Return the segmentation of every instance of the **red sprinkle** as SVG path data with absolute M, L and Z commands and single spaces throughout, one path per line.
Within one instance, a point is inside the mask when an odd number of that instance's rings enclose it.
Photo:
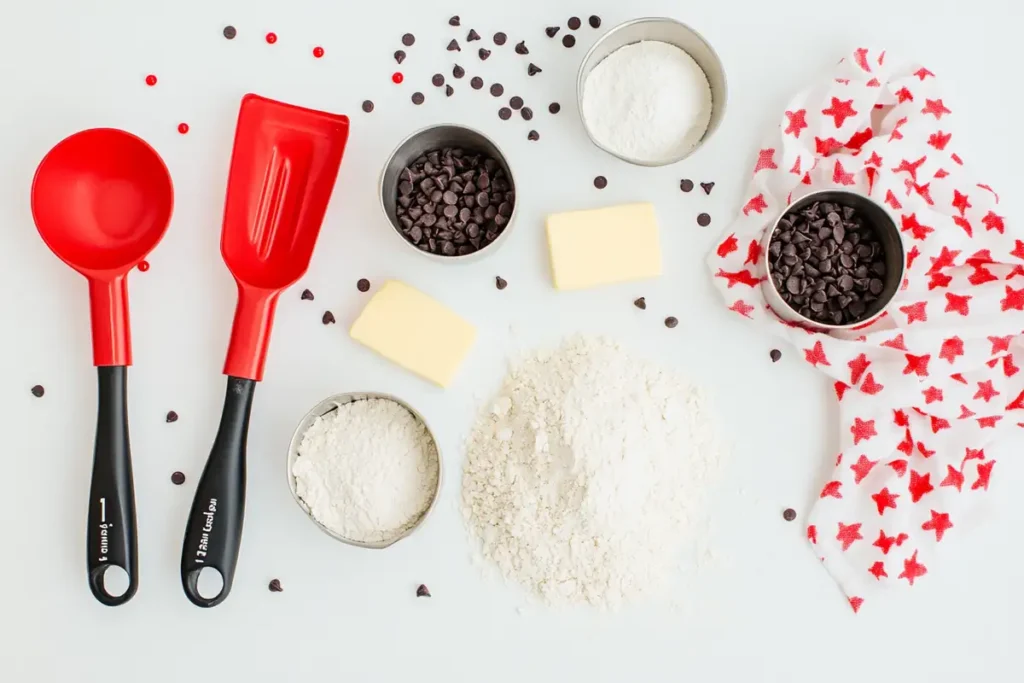
M 155 86 L 157 83 L 157 77 L 152 74 L 147 75 L 145 81 L 148 86 Z
M 180 134 L 187 134 L 189 131 L 189 125 L 183 122 L 178 125 L 177 129 Z
M 144 260 L 138 264 L 138 268 L 140 272 L 145 272 L 149 270 L 150 266 L 149 262 Z
M 318 59 L 324 57 L 324 50 L 321 46 L 316 46 L 312 52 L 314 57 Z
M 403 82 L 404 78 L 403 74 L 400 72 L 394 72 L 391 78 L 394 84 L 400 84 Z
M 272 44 L 276 43 L 277 39 L 277 34 L 270 32 L 266 34 L 265 40 L 268 44 Z

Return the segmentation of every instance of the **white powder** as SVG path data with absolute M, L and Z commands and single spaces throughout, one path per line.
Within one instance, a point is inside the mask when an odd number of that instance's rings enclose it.
M 712 111 L 711 89 L 704 71 L 685 51 L 664 42 L 644 41 L 619 48 L 601 61 L 589 74 L 584 85 L 582 112 L 588 128 L 595 139 L 619 155 L 651 163 L 665 162 L 683 155 L 699 143 L 708 127 Z
M 423 423 L 400 404 L 386 399 L 367 399 L 340 405 L 336 410 L 315 420 L 303 437 L 292 470 L 298 494 L 316 520 L 339 535 L 354 541 L 377 543 L 395 539 L 419 520 L 430 505 L 438 483 L 439 463 L 436 445 Z
M 516 364 L 470 436 L 463 478 L 463 513 L 472 534 L 480 540 L 483 556 L 494 562 L 506 578 L 517 581 L 549 603 L 591 603 L 612 608 L 646 595 L 661 596 L 669 590 L 692 524 L 702 511 L 702 499 L 719 459 L 719 448 L 700 391 L 675 373 L 636 358 L 611 341 L 576 338 L 552 353 L 539 353 Z

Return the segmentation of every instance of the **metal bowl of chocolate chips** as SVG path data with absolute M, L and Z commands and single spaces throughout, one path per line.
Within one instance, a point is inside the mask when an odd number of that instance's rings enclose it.
M 843 190 L 828 190 L 811 193 L 796 201 L 786 208 L 771 230 L 767 231 L 762 244 L 768 277 L 762 285 L 769 306 L 781 318 L 816 330 L 842 330 L 865 325 L 881 316 L 898 292 L 904 276 L 905 253 L 897 224 L 883 207 L 865 196 Z
M 380 196 L 383 210 L 394 229 L 404 242 L 428 257 L 436 260 L 466 262 L 494 252 L 508 237 L 515 213 L 516 193 L 513 176 L 505 156 L 494 142 L 477 130 L 453 124 L 429 126 L 414 133 L 399 144 L 384 167 L 380 181 Z

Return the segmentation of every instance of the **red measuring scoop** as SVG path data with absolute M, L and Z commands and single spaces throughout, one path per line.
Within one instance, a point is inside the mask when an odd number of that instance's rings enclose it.
M 121 130 L 103 128 L 81 131 L 59 142 L 41 161 L 32 183 L 31 206 L 36 227 L 47 246 L 64 262 L 89 279 L 94 364 L 98 367 L 99 390 L 98 415 L 87 525 L 87 565 L 89 586 L 95 597 L 105 605 L 120 605 L 130 600 L 138 588 L 136 520 L 127 418 L 127 368 L 131 363 L 131 351 L 126 276 L 159 243 L 167 228 L 173 207 L 173 189 L 169 172 L 156 151 L 140 138 Z M 127 590 L 114 596 L 104 587 L 104 575 L 111 565 L 122 568 L 128 575 Z
M 307 270 L 348 139 L 349 117 L 299 107 L 249 94 L 243 98 L 238 119 L 227 189 L 221 244 L 222 255 L 238 286 L 238 300 L 224 372 L 228 376 L 226 397 L 218 432 L 195 495 L 185 533 L 181 564 L 182 585 L 188 599 L 200 607 L 212 607 L 222 602 L 230 592 L 239 551 L 244 513 L 246 439 L 255 383 L 262 379 L 277 299 L 282 291 L 300 278 Z M 199 575 L 206 568 L 216 569 L 223 585 L 215 596 L 200 595 Z

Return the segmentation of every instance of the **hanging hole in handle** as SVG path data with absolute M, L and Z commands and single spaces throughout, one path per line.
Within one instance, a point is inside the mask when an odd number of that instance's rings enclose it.
M 129 574 L 124 568 L 113 564 L 102 564 L 89 571 L 89 581 L 93 594 L 100 602 L 109 606 L 115 606 L 123 604 L 129 600 L 135 594 L 135 587 Z
M 224 587 L 224 580 L 222 574 L 214 567 L 208 566 L 200 569 L 196 583 L 196 591 L 200 597 L 206 600 L 214 600 L 220 595 Z

